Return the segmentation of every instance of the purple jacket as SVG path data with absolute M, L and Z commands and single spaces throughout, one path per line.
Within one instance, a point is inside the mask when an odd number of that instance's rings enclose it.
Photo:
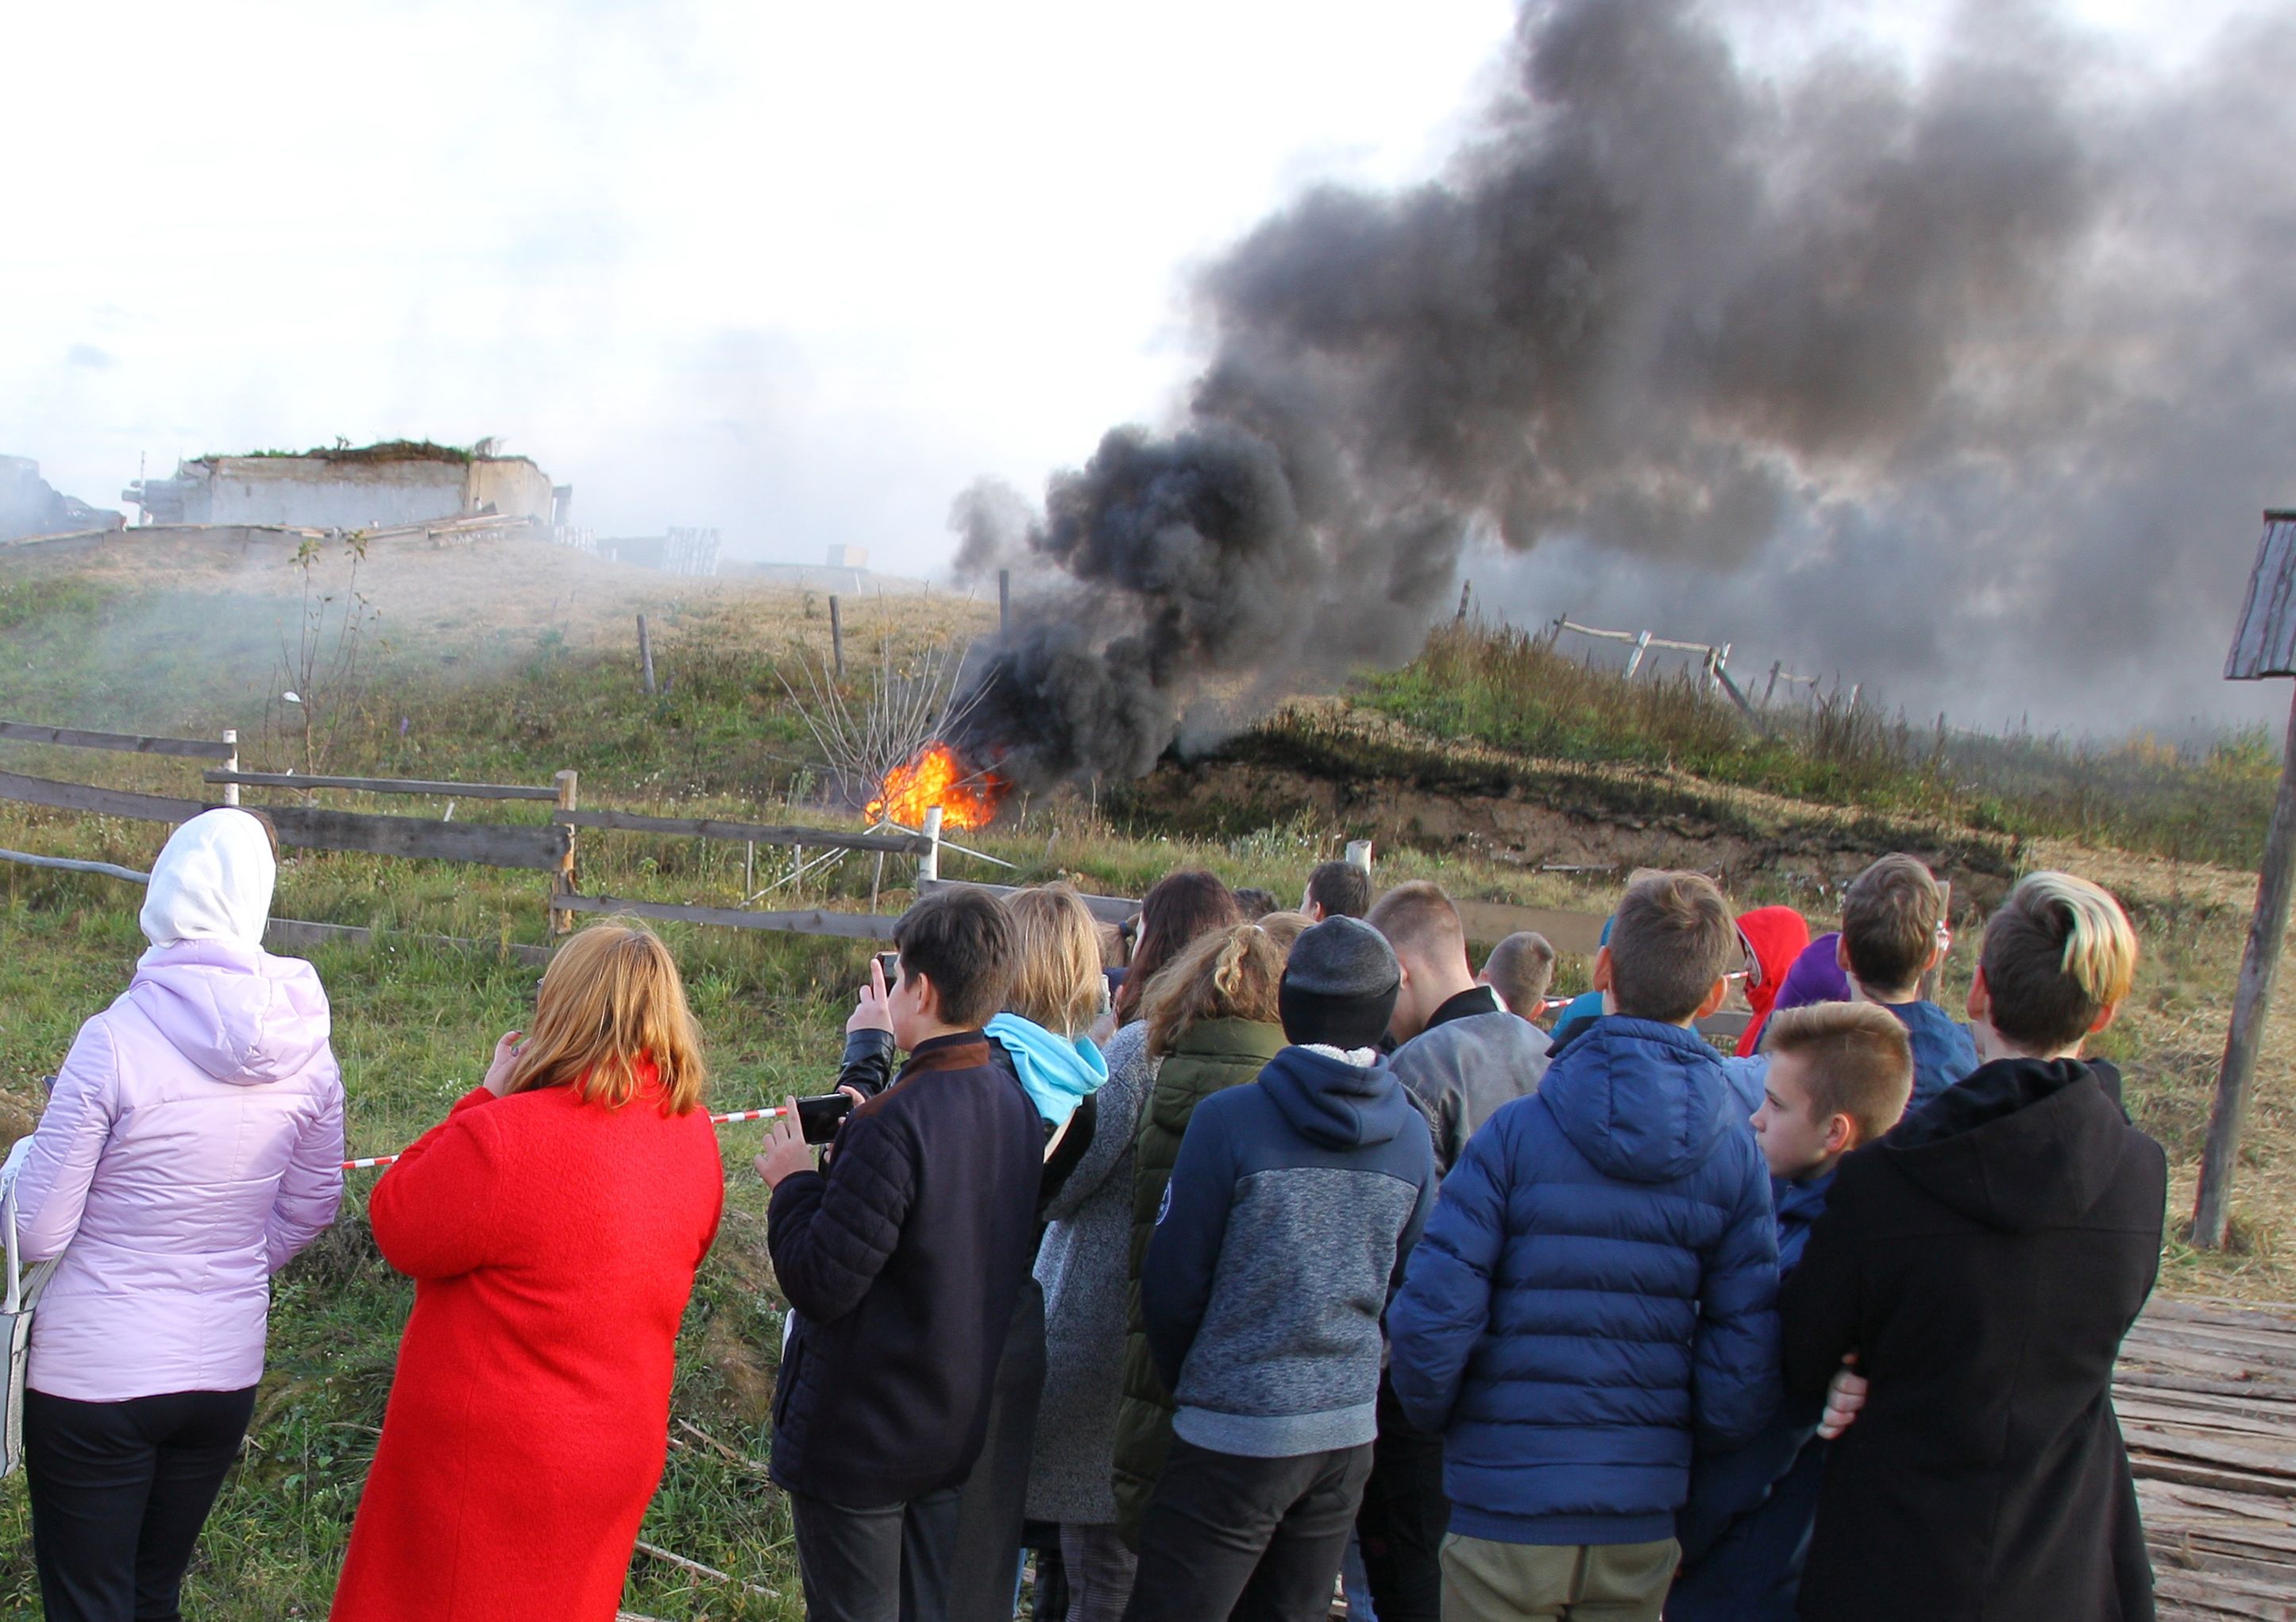
M 240 1389 L 258 1383 L 263 1370 L 269 1278 L 334 1218 L 342 1193 L 343 1095 L 324 993 L 311 965 L 233 940 L 198 938 L 147 952 L 125 995 L 84 1024 L 66 1059 L 16 1184 L 20 1250 L 27 1262 L 62 1256 L 34 1314 L 27 1385 L 53 1397 L 111 1402 L 178 1391 Z

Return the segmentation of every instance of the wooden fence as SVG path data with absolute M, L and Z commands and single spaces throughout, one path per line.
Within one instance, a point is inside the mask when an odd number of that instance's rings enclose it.
M 896 918 L 812 908 L 773 911 L 683 905 L 580 894 L 577 885 L 576 829 L 685 837 L 791 848 L 914 856 L 922 881 L 937 878 L 941 845 L 937 813 L 923 831 L 870 831 L 651 815 L 579 807 L 578 774 L 560 771 L 551 785 L 512 784 L 241 771 L 235 732 L 217 741 L 128 735 L 0 720 L 0 739 L 220 762 L 202 781 L 222 790 L 224 805 L 236 805 L 242 787 L 414 796 L 449 799 L 448 815 L 430 818 L 339 810 L 305 804 L 262 807 L 285 847 L 459 862 L 551 874 L 547 902 L 553 936 L 570 930 L 575 913 L 617 913 L 664 921 L 851 938 L 890 939 Z M 217 800 L 116 790 L 0 770 L 0 798 L 55 809 L 176 824 L 216 807 Z M 543 824 L 455 823 L 452 803 L 460 799 L 552 802 L 551 821 Z M 275 922 L 304 941 L 369 939 L 371 930 L 283 919 Z M 134 870 L 0 851 L 0 861 L 94 872 L 140 881 Z
M 284 845 L 548 872 L 551 934 L 564 934 L 577 913 L 617 913 L 664 922 L 857 939 L 890 940 L 897 917 L 817 908 L 771 910 L 690 905 L 580 894 L 577 885 L 575 830 L 624 832 L 915 857 L 920 895 L 939 888 L 940 818 L 931 812 L 924 831 L 854 831 L 578 807 L 577 773 L 563 770 L 546 786 L 245 772 L 237 769 L 235 733 L 220 742 L 102 733 L 0 721 L 0 738 L 227 762 L 203 777 L 234 798 L 241 786 L 479 799 L 551 801 L 549 824 L 475 823 L 296 806 L 265 807 Z M 211 801 L 95 787 L 0 771 L 0 799 L 64 809 L 176 824 L 214 807 Z M 1470 943 L 1488 946 L 1518 931 L 1538 931 L 1560 952 L 1591 956 L 1599 947 L 1605 915 L 1470 899 L 1457 904 Z M 1086 895 L 1086 905 L 1101 922 L 1120 923 L 1139 912 L 1135 898 Z M 370 931 L 279 920 L 292 929 L 349 933 L 308 935 L 309 940 L 365 938 Z M 1723 1014 L 1706 1023 L 1709 1035 L 1733 1035 L 1745 1024 L 1744 1014 Z M 0 858 L 53 867 L 62 861 L 0 851 Z M 1369 866 L 1368 847 L 1350 847 L 1350 857 Z M 993 895 L 1011 894 L 1013 886 L 980 885 Z M 127 870 L 110 869 L 117 877 L 141 878 Z

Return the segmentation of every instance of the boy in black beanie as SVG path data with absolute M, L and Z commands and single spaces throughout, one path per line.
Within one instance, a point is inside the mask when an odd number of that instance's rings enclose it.
M 1288 1046 L 1250 1084 L 1205 1098 L 1192 1116 L 1144 1265 L 1140 1298 L 1151 1349 L 1177 1404 L 1174 1447 L 1145 1514 L 1128 1620 L 1262 1622 L 1324 1616 L 1370 1464 L 1382 1346 L 1381 1319 L 1431 1204 L 1433 1155 L 1428 1128 L 1377 1053 L 1400 984 L 1396 959 L 1379 932 L 1354 918 L 1331 918 L 1302 933 L 1292 950 L 1278 996 Z

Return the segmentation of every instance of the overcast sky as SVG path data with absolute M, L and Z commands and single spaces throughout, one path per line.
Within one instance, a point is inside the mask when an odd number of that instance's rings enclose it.
M 866 545 L 882 568 L 931 573 L 947 560 L 949 498 L 983 473 L 1032 492 L 1117 422 L 1163 419 L 1201 356 L 1185 303 L 1188 271 L 1315 179 L 1398 184 L 1437 172 L 1489 93 L 1514 10 L 1507 1 L 1173 0 L 1152 9 L 1004 0 L 846 7 L 715 0 L 296 4 L 18 5 L 8 19 L 11 92 L 0 101 L 0 149 L 11 153 L 0 220 L 0 452 L 33 455 L 59 488 L 109 506 L 146 456 L 155 475 L 195 454 L 404 437 L 464 443 L 492 433 L 576 487 L 575 520 L 613 534 L 716 524 L 734 555 L 809 561 L 832 542 Z M 1845 20 L 1918 54 L 1946 5 L 1775 0 L 1758 7 L 1758 49 L 1790 55 L 1819 47 Z M 2155 58 L 2194 48 L 2230 0 L 2086 0 L 2075 9 Z

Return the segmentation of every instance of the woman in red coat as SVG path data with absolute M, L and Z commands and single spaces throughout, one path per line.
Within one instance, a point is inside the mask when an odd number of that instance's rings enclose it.
M 608 922 L 585 930 L 559 950 L 540 987 L 532 1033 L 504 1037 L 487 1078 L 381 1176 L 369 1204 L 373 1233 L 386 1259 L 417 1282 L 384 1426 L 334 1601 L 333 1622 L 612 1622 L 641 1521 L 664 1466 L 676 1333 L 720 1215 L 725 1176 L 701 1096 L 704 1069 L 675 962 L 650 931 Z

